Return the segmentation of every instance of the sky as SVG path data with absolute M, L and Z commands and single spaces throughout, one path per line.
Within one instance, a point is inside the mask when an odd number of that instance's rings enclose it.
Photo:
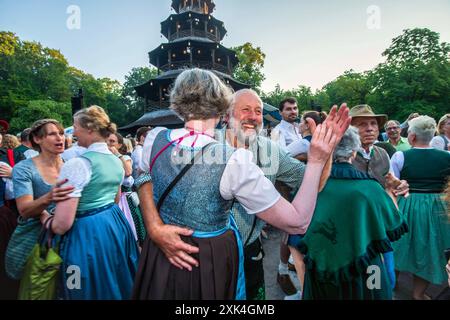
M 450 42 L 450 0 L 275 0 L 216 0 L 216 9 L 213 15 L 224 22 L 228 32 L 223 42 L 226 47 L 236 46 L 249 42 L 261 48 L 266 55 L 264 72 L 267 78 L 263 85 L 263 91 L 270 92 L 278 84 L 284 89 L 291 89 L 301 85 L 309 86 L 314 90 L 319 89 L 346 71 L 352 69 L 359 72 L 371 69 L 383 61 L 382 52 L 390 46 L 392 39 L 401 34 L 407 28 L 426 27 L 441 34 L 441 41 Z M 123 83 L 125 75 L 134 67 L 149 66 L 148 53 L 167 40 L 160 35 L 160 23 L 172 13 L 170 0 L 0 0 L 0 30 L 15 32 L 22 40 L 37 41 L 48 47 L 58 49 L 65 55 L 71 65 L 100 78 L 107 77 L 118 80 Z M 74 11 L 68 11 L 73 4 L 80 9 L 80 28 L 68 28 L 67 23 Z

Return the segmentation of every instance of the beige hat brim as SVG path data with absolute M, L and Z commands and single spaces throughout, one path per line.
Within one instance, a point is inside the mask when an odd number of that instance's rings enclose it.
M 353 122 L 353 119 L 362 118 L 376 118 L 379 126 L 379 130 L 380 128 L 381 130 L 388 121 L 388 116 L 386 115 L 359 115 L 357 116 L 353 116 L 352 119 Z

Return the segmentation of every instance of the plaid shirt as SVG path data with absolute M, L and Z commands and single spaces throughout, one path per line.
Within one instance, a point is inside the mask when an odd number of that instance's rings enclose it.
M 251 146 L 248 150 L 253 153 L 253 160 L 263 171 L 265 175 L 274 185 L 276 181 L 282 182 L 292 189 L 293 192 L 297 192 L 302 182 L 305 171 L 306 165 L 299 161 L 293 158 L 287 153 L 275 142 L 263 136 L 258 136 L 257 143 Z M 238 202 L 233 207 L 232 211 L 242 238 L 243 244 L 248 245 L 252 243 L 258 239 L 266 223 L 255 215 L 249 215 Z

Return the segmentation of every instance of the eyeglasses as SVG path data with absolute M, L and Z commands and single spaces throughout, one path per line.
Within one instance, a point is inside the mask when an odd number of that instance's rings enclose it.
M 391 127 L 386 129 L 386 131 L 394 131 L 400 129 L 400 127 L 396 126 L 398 127 Z

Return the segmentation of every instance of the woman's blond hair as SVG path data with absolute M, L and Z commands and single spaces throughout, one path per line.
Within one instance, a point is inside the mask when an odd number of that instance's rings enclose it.
M 117 126 L 111 122 L 109 117 L 104 110 L 105 109 L 95 105 L 88 108 L 81 110 L 74 114 L 74 119 L 77 119 L 80 126 L 86 129 L 91 130 L 98 132 L 104 139 L 108 138 L 110 134 L 115 134 L 117 130 Z
M 449 118 L 450 120 L 450 114 L 448 114 L 444 115 L 439 121 L 438 126 L 438 133 L 441 135 L 445 135 L 444 128 L 445 123 Z
M 8 149 L 14 149 L 20 145 L 20 143 L 17 137 L 13 135 L 9 134 L 5 134 L 4 136 L 3 134 L 3 142 L 2 144 L 3 148 Z
M 124 138 L 123 146 L 125 147 L 126 154 L 131 154 L 133 152 L 133 148 L 132 141 L 130 139 Z

